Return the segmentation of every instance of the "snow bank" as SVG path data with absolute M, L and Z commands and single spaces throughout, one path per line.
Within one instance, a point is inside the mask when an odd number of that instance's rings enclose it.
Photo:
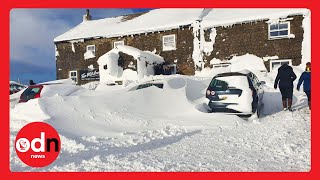
M 10 118 L 15 119 L 21 119 L 28 122 L 28 123 L 38 121 L 43 121 L 49 119 L 50 117 L 44 110 L 45 107 L 42 107 L 39 102 L 39 99 L 34 99 L 30 100 L 26 103 L 17 103 L 14 108 L 10 110 Z
M 41 92 L 41 96 L 43 99 L 43 97 L 60 96 L 67 96 L 79 90 L 83 89 L 83 87 L 75 85 L 65 84 L 55 84 L 51 85 L 45 85 L 42 90 Z
M 231 64 L 231 71 L 234 72 L 240 71 L 246 69 L 252 71 L 256 71 L 267 72 L 267 70 L 264 64 L 264 60 L 254 55 L 250 54 L 247 53 L 247 54 L 240 56 L 235 56 L 229 61 Z
M 127 91 L 127 87 L 114 86 L 96 91 L 85 89 L 77 91 L 70 96 L 54 96 L 46 98 L 41 98 L 20 104 L 10 111 L 10 170 L 14 172 L 19 171 L 113 171 L 235 171 L 275 171 L 310 171 L 310 116 L 301 109 L 293 117 L 291 112 L 281 112 L 281 103 L 280 92 L 266 91 L 265 104 L 262 114 L 267 113 L 269 114 L 255 123 L 248 123 L 233 115 L 228 115 L 205 113 L 197 110 L 205 95 L 205 91 L 212 78 L 193 77 L 178 75 L 169 77 L 163 76 L 156 76 L 157 79 L 165 84 L 163 89 L 152 87 L 135 91 Z M 32 121 L 44 121 L 52 125 L 59 133 L 63 145 L 58 159 L 51 165 L 40 169 L 28 167 L 21 162 L 16 154 L 13 143 L 16 135 L 23 126 Z M 301 96 L 293 104 L 302 108 L 306 106 L 305 97 Z M 110 88 L 119 88 L 111 91 Z
M 238 72 L 244 70 L 248 70 L 257 73 L 261 72 L 260 73 L 264 74 L 268 71 L 267 70 L 264 64 L 264 60 L 263 59 L 251 54 L 244 54 L 246 55 L 238 56 L 234 56 L 231 60 L 227 61 L 223 61 L 215 58 L 210 61 L 210 64 L 214 65 L 218 65 L 227 62 L 231 64 L 227 67 L 221 67 L 205 68 L 200 72 L 196 72 L 195 76 L 206 77 L 212 77 L 220 73 L 229 72 Z
M 99 85 L 99 81 L 94 81 L 81 85 L 83 87 L 90 90 L 95 90 L 98 85 Z
M 85 60 L 93 58 L 95 58 L 95 56 L 92 51 L 88 50 L 90 51 L 86 51 L 84 54 L 84 58 Z
M 200 92 L 208 86 L 196 81 L 187 80 L 184 78 L 174 78 L 170 79 L 164 79 L 165 87 L 161 89 L 155 87 L 151 87 L 134 91 L 124 91 L 120 90 L 106 91 L 101 92 L 102 89 L 94 91 L 90 91 L 90 95 L 84 91 L 78 91 L 71 96 L 63 95 L 57 95 L 39 99 L 22 104 L 25 106 L 17 106 L 12 113 L 17 114 L 25 114 L 25 111 L 31 111 L 29 105 L 35 102 L 38 107 L 34 112 L 49 115 L 45 117 L 60 133 L 76 136 L 118 137 L 122 132 L 133 133 L 137 133 L 146 130 L 154 130 L 164 128 L 168 126 L 177 126 L 188 129 L 201 128 L 217 128 L 221 126 L 235 126 L 240 119 L 238 117 L 219 114 L 214 116 L 216 120 L 212 121 L 213 114 L 204 113 L 197 110 L 193 102 L 204 97 L 204 94 Z M 33 119 L 39 114 L 34 114 Z M 110 86 L 120 88 L 122 86 Z M 17 120 L 21 117 L 15 117 Z
M 23 93 L 26 88 L 24 89 L 23 89 L 16 93 L 12 94 L 9 96 L 10 102 L 10 109 L 14 108 L 17 103 L 18 105 L 18 103 L 20 99 L 21 94 Z

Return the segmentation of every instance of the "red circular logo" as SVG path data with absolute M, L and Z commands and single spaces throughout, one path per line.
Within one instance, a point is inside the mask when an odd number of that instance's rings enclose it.
M 60 152 L 61 144 L 60 138 L 57 132 L 53 127 L 46 123 L 40 122 L 35 122 L 28 124 L 21 129 L 16 136 L 15 145 L 16 152 L 18 156 L 21 160 L 23 162 L 27 165 L 33 167 L 43 167 L 48 165 L 52 163 L 58 156 Z

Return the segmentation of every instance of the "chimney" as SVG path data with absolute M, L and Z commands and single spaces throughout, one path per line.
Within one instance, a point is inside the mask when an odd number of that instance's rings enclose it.
M 92 20 L 92 17 L 91 17 L 89 9 L 86 9 L 86 13 L 87 14 L 83 15 L 83 21 L 88 21 Z

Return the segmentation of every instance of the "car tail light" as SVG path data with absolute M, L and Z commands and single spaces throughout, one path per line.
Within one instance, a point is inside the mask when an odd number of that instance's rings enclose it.
M 35 94 L 34 98 L 40 98 L 40 94 Z

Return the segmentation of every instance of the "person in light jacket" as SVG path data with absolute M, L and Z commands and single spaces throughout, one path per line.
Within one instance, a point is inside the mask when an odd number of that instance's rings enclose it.
M 306 68 L 305 70 L 301 75 L 298 82 L 297 87 L 298 92 L 300 89 L 301 84 L 303 83 L 303 89 L 306 95 L 307 95 L 308 101 L 309 110 L 311 110 L 311 63 L 310 62 L 306 63 Z

